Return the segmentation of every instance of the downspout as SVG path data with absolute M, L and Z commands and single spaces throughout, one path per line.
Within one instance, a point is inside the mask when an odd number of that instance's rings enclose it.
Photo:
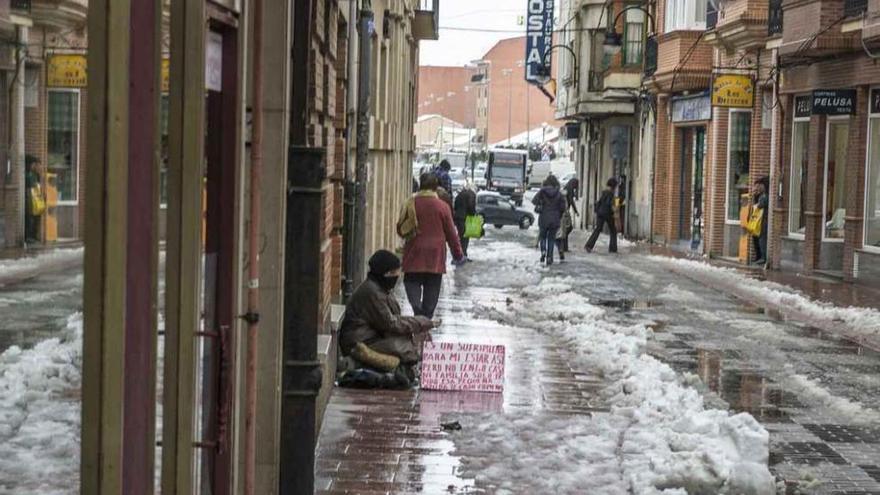
M 352 252 L 352 265 L 350 275 L 351 281 L 361 281 L 364 277 L 363 272 L 365 263 L 366 217 L 366 201 L 367 169 L 369 157 L 370 97 L 371 51 L 370 40 L 373 30 L 374 18 L 370 0 L 363 0 L 360 12 L 358 32 L 359 36 L 359 52 L 356 155 L 354 221 L 354 238 L 351 246 Z
M 779 269 L 780 260 L 770 254 L 774 253 L 778 243 L 777 238 L 774 234 L 775 214 L 774 210 L 782 199 L 781 184 L 777 184 L 774 180 L 778 174 L 782 178 L 783 158 L 781 136 L 782 136 L 781 127 L 784 123 L 784 110 L 780 104 L 779 85 L 779 70 L 775 70 L 775 74 L 773 78 L 773 104 L 771 118 L 771 129 L 770 172 L 769 181 L 771 189 L 775 183 L 777 192 L 767 191 L 768 197 L 774 197 L 774 201 L 768 204 L 772 214 L 768 214 L 768 253 L 765 253 L 765 259 L 771 269 Z M 771 70 L 778 67 L 778 49 L 773 49 L 771 53 Z M 763 100 L 761 103 L 763 111 Z
M 245 457 L 244 490 L 246 495 L 254 495 L 256 454 L 256 437 L 255 433 L 257 382 L 256 374 L 257 358 L 257 333 L 259 318 L 259 233 L 261 206 L 262 145 L 263 123 L 263 97 L 262 74 L 263 38 L 262 34 L 263 18 L 263 0 L 253 0 L 253 70 L 251 159 L 250 182 L 250 225 L 248 241 L 248 254 L 249 258 L 247 300 L 248 308 L 245 317 L 247 324 L 246 386 L 245 437 Z
M 348 72 L 346 76 L 349 83 L 346 92 L 346 114 L 348 125 L 346 125 L 346 155 L 344 171 L 343 214 L 343 265 L 342 282 L 343 302 L 347 301 L 354 291 L 355 241 L 355 210 L 357 191 L 357 187 L 350 162 L 351 143 L 356 140 L 356 127 L 349 124 L 356 119 L 356 98 L 359 82 L 353 73 L 358 60 L 353 45 L 358 40 L 359 24 L 357 20 L 358 8 L 358 2 L 353 0 L 349 4 L 349 13 L 347 67 Z

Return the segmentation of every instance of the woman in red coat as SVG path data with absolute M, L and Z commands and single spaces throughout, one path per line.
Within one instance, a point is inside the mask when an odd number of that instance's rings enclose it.
M 450 208 L 436 193 L 439 183 L 438 177 L 431 172 L 421 175 L 420 191 L 414 198 L 418 229 L 417 235 L 405 244 L 403 254 L 404 287 L 415 315 L 432 318 L 439 298 L 443 275 L 446 271 L 447 243 L 452 251 L 454 263 L 458 264 L 464 257 Z

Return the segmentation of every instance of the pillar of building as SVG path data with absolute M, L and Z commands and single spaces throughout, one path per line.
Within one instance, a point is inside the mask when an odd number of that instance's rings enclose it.
M 161 3 L 151 0 L 96 0 L 91 3 L 88 23 L 90 44 L 89 63 L 91 92 L 88 105 L 87 212 L 84 293 L 82 452 L 81 493 L 152 495 L 154 488 L 156 338 L 157 334 L 158 204 L 160 56 Z
M 10 110 L 9 130 L 10 138 L 9 159 L 11 167 L 9 178 L 5 186 L 4 202 L 5 226 L 4 231 L 6 247 L 15 247 L 23 245 L 25 240 L 25 166 L 25 102 L 26 80 L 25 73 L 29 27 L 25 25 L 17 25 L 16 30 L 16 45 L 13 49 L 15 61 L 15 70 L 10 90 Z
M 804 254 L 804 271 L 810 273 L 819 267 L 825 215 L 823 210 L 825 169 L 826 117 L 819 115 L 813 115 L 810 120 L 808 153 L 809 153 L 806 191 L 805 231 Z
M 263 156 L 261 196 L 261 214 L 262 251 L 260 255 L 260 290 L 261 310 L 260 329 L 257 336 L 258 373 L 257 392 L 256 442 L 259 447 L 256 452 L 255 493 L 270 495 L 278 493 L 280 458 L 281 357 L 284 314 L 284 234 L 287 181 L 287 164 L 290 90 L 290 69 L 291 2 L 287 0 L 263 0 L 263 38 L 272 42 L 263 44 L 263 97 Z
M 668 165 L 669 145 L 668 147 L 669 122 L 668 115 L 670 101 L 665 95 L 659 95 L 657 101 L 655 136 L 654 197 L 653 203 L 652 230 L 658 241 L 664 242 L 669 241 L 667 225 L 669 216 L 668 207 L 668 180 L 669 174 Z
M 205 1 L 178 2 L 171 3 L 170 28 L 171 34 L 169 111 L 167 237 L 165 306 L 166 324 L 164 357 L 162 475 L 161 493 L 168 495 L 193 493 L 194 488 L 195 392 L 196 374 L 196 332 L 200 327 L 200 309 L 202 278 L 202 201 L 205 122 L 205 66 L 206 22 Z
M 849 192 L 846 201 L 846 215 L 845 219 L 843 273 L 846 280 L 851 281 L 855 280 L 855 251 L 863 245 L 865 213 L 865 188 L 866 184 L 864 176 L 866 149 L 868 138 L 868 106 L 862 102 L 869 102 L 870 90 L 866 85 L 858 87 L 855 101 L 860 103 L 856 106 L 856 113 L 849 126 L 849 142 L 846 167 L 845 190 Z

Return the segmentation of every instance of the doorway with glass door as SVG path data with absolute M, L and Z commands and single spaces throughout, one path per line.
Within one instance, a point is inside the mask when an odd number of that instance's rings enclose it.
M 687 127 L 678 129 L 681 146 L 680 151 L 680 172 L 679 235 L 679 244 L 686 247 L 695 252 L 701 252 L 704 233 L 703 202 L 704 196 L 704 166 L 706 151 L 706 127 Z

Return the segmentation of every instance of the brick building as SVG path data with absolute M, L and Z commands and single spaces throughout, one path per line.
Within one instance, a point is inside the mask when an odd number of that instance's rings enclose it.
M 418 92 L 418 116 L 436 114 L 441 115 L 461 125 L 471 128 L 475 126 L 476 118 L 478 86 L 471 80 L 475 70 L 467 67 L 423 66 L 419 67 Z
M 880 81 L 880 70 L 874 60 L 880 39 L 880 4 L 874 1 L 838 1 L 817 0 L 792 5 L 771 1 L 769 6 L 770 36 L 767 45 L 776 51 L 781 82 L 777 118 L 780 150 L 774 172 L 773 265 L 798 269 L 808 272 L 820 271 L 876 284 L 880 283 L 880 129 L 880 91 L 875 87 Z
M 39 2 L 34 2 L 29 10 L 14 10 L 6 22 L 13 37 L 5 41 L 14 46 L 17 41 L 28 48 L 20 51 L 13 49 L 4 50 L 0 86 L 3 95 L 2 112 L 4 117 L 0 126 L 0 161 L 11 164 L 7 173 L 0 174 L 0 210 L 0 235 L 8 246 L 22 246 L 25 240 L 25 162 L 37 160 L 43 168 L 41 188 L 45 191 L 57 192 L 57 204 L 41 216 L 36 236 L 39 243 L 59 239 L 80 239 L 84 212 L 82 205 L 85 180 L 84 165 L 86 150 L 84 109 L 87 95 L 85 25 L 88 6 L 86 0 L 67 2 L 64 10 Z
M 555 105 L 549 101 L 547 97 L 534 86 L 527 83 L 524 78 L 525 37 L 517 37 L 500 41 L 482 57 L 488 82 L 481 86 L 485 92 L 485 107 L 483 111 L 483 117 L 487 123 L 487 136 L 485 141 L 489 144 L 502 143 L 510 137 L 538 128 L 545 122 L 555 127 L 562 125 L 555 118 Z

